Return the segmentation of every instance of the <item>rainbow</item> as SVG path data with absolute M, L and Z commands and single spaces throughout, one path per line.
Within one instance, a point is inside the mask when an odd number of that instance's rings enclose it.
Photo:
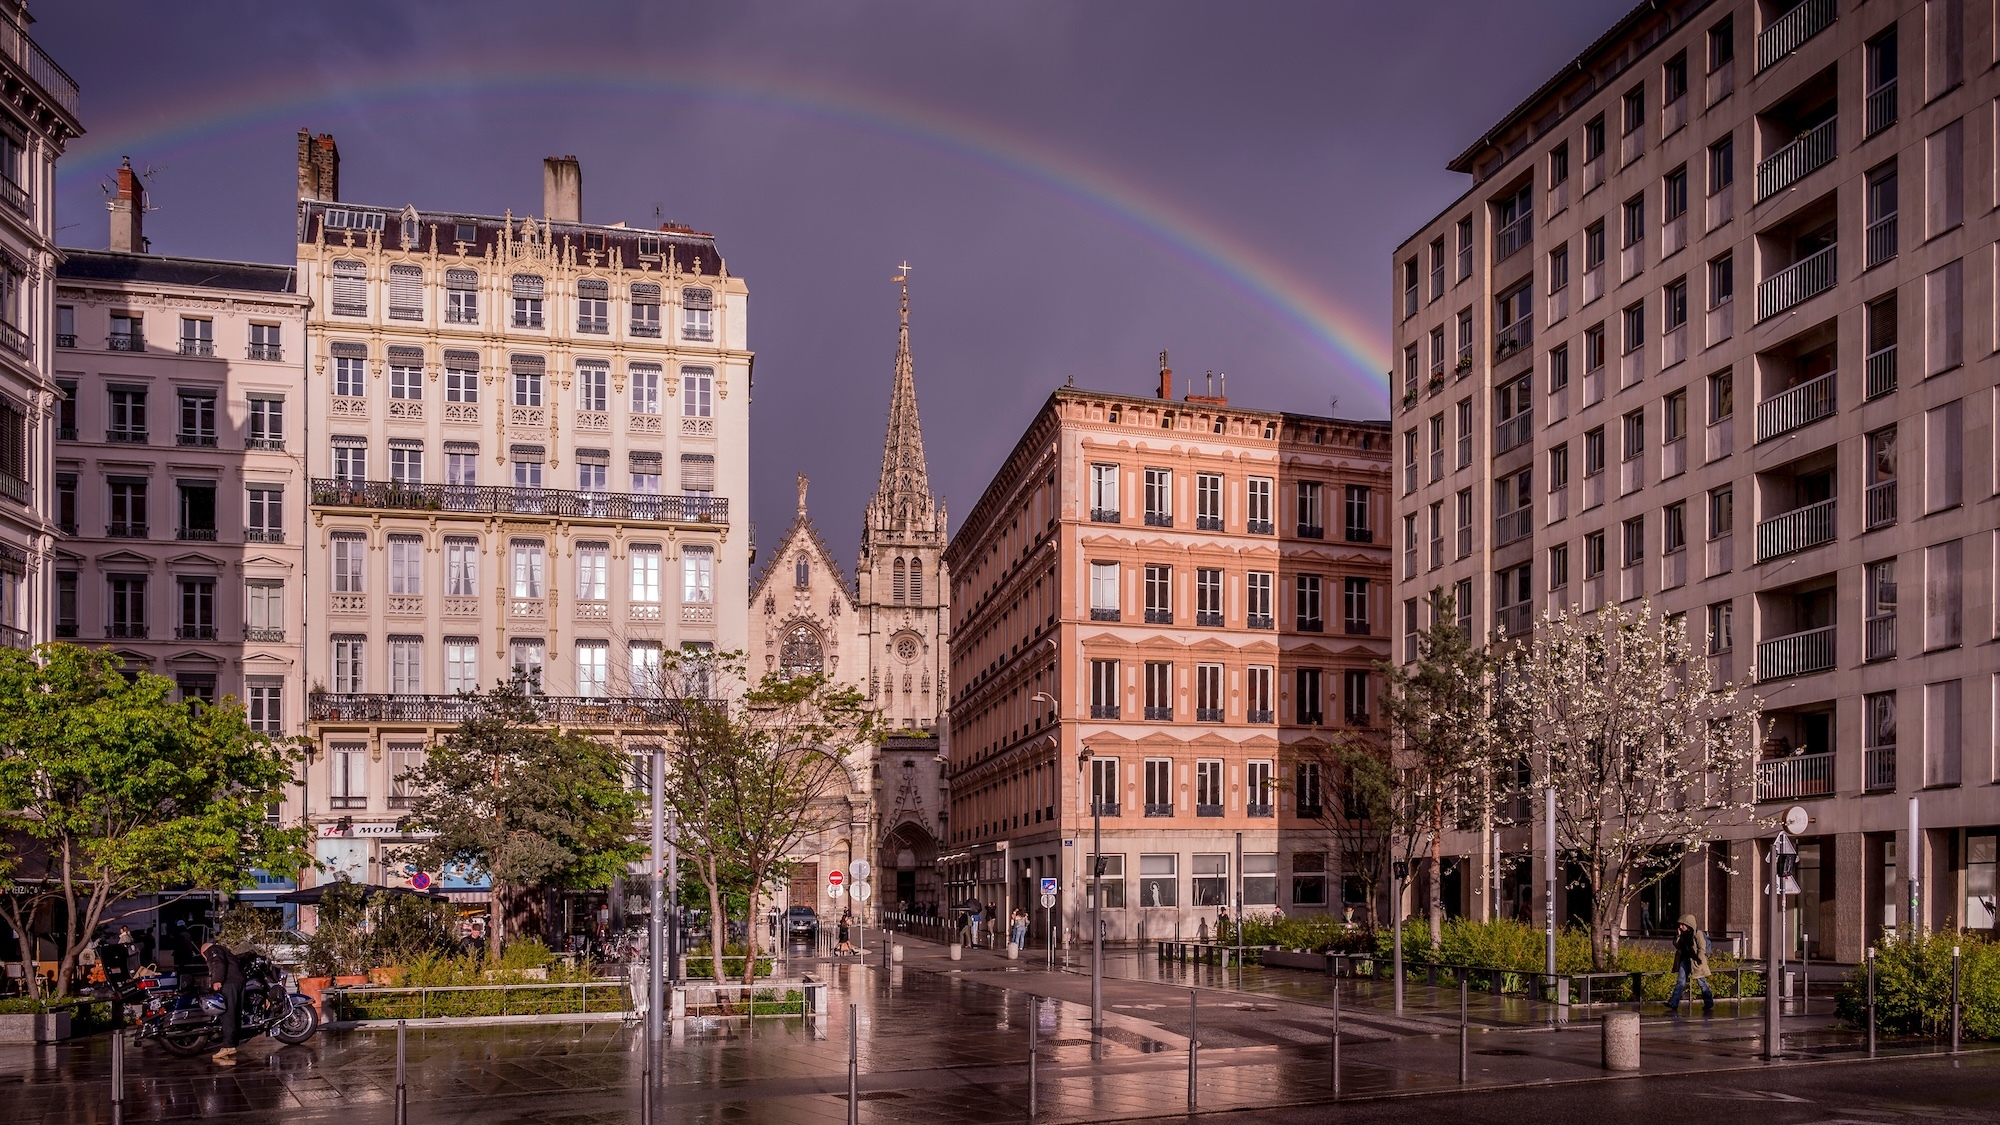
M 985 121 L 866 91 L 763 76 L 748 78 L 679 64 L 644 73 L 592 64 L 561 66 L 539 58 L 531 64 L 496 63 L 474 73 L 414 76 L 404 72 L 360 73 L 343 92 L 300 95 L 288 86 L 227 92 L 161 126 L 114 123 L 88 132 L 65 156 L 57 177 L 66 186 L 100 174 L 124 153 L 153 160 L 283 129 L 285 133 L 335 112 L 432 106 L 441 101 L 584 94 L 661 95 L 711 101 L 762 112 L 821 120 L 948 153 L 1005 171 L 1212 270 L 1253 303 L 1273 311 L 1363 386 L 1387 388 L 1390 359 L 1376 319 L 1332 301 L 1311 279 L 1217 223 L 1137 182 L 1047 143 Z

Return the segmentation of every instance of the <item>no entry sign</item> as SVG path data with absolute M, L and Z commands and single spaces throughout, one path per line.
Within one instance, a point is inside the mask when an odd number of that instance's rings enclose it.
M 828 887 L 839 887 L 843 885 L 844 881 L 844 876 L 842 872 L 836 869 L 829 872 L 827 878 Z

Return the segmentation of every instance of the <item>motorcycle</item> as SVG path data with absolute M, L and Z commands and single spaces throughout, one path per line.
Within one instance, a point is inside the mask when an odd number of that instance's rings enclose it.
M 319 1009 L 307 998 L 287 990 L 287 976 L 263 956 L 251 952 L 241 957 L 245 985 L 238 1020 L 238 1041 L 262 1033 L 290 1046 L 304 1043 L 319 1030 Z M 157 1039 L 168 1052 L 184 1058 L 207 1053 L 219 1047 L 223 1039 L 222 1020 L 226 1006 L 221 996 L 213 992 L 193 992 L 183 988 L 152 988 L 137 998 L 142 1005 L 137 1036 L 141 1041 Z

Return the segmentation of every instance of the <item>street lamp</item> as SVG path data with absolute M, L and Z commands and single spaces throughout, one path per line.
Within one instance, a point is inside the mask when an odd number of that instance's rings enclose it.
M 1092 898 L 1092 966 L 1091 989 L 1091 1028 L 1094 1035 L 1102 1032 L 1103 1023 L 1102 992 L 1102 947 L 1103 931 L 1101 918 L 1102 895 L 1101 820 L 1102 802 L 1093 785 L 1091 792 L 1091 806 L 1093 822 L 1093 844 L 1091 856 Z M 1078 758 L 1080 776 L 1092 760 L 1092 754 L 1087 746 L 1080 749 Z

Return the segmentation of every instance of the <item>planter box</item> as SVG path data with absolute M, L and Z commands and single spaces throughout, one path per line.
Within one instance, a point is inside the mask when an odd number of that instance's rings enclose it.
M 1323 973 L 1327 972 L 1332 962 L 1331 955 L 1323 953 L 1297 952 L 1277 949 L 1264 949 L 1259 952 L 1259 961 L 1263 966 L 1305 970 Z
M 67 1010 L 43 1014 L 0 1014 L 0 1043 L 39 1043 L 60 1041 L 69 1038 L 71 1030 L 71 1015 Z

